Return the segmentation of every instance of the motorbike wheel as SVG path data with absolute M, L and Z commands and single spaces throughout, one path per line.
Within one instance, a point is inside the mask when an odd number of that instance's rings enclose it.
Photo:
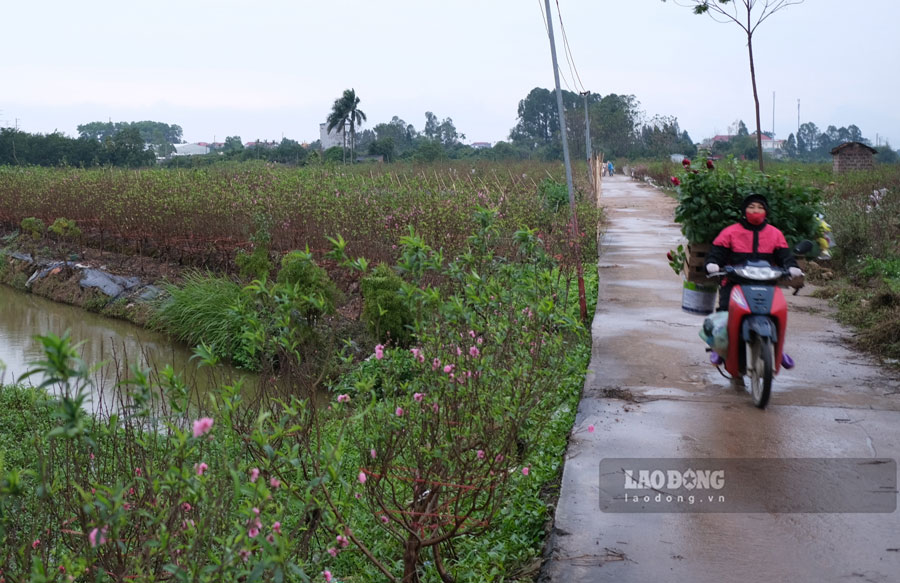
M 750 343 L 750 356 L 747 369 L 750 374 L 750 390 L 754 403 L 758 408 L 763 409 L 767 406 L 771 393 L 773 374 L 774 348 L 769 338 L 756 336 Z

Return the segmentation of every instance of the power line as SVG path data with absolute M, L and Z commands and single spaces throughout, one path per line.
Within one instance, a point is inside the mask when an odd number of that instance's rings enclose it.
M 546 32 L 550 37 L 550 31 L 547 20 L 548 16 L 545 12 L 544 7 L 542 0 L 538 0 L 541 11 Z M 562 79 L 563 83 L 570 92 L 574 92 L 568 81 L 562 71 L 558 70 L 559 73 Z M 573 77 L 573 81 L 572 85 L 575 85 Z M 571 70 L 571 63 L 570 68 Z
M 585 93 L 585 88 L 581 80 L 574 63 L 574 57 L 572 54 L 562 19 L 561 10 L 559 4 L 559 0 L 556 0 L 558 15 L 565 51 L 566 58 L 572 75 L 573 81 L 577 78 L 580 89 L 580 93 Z

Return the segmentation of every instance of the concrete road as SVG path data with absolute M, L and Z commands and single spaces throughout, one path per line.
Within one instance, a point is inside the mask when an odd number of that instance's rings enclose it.
M 771 582 L 833 581 L 900 582 L 900 513 L 852 513 L 604 512 L 600 506 L 600 460 L 613 458 L 900 458 L 900 374 L 880 369 L 876 361 L 848 347 L 849 332 L 834 321 L 826 302 L 811 297 L 808 286 L 797 296 L 788 295 L 789 315 L 786 349 L 797 362 L 797 367 L 776 376 L 771 403 L 765 411 L 754 408 L 749 394 L 733 391 L 710 363 L 697 334 L 703 318 L 681 311 L 681 282 L 668 265 L 665 254 L 682 240 L 673 218 L 674 201 L 657 190 L 622 176 L 603 180 L 601 202 L 610 216 L 601 251 L 599 299 L 593 325 L 593 355 L 566 458 L 554 530 L 541 579 L 554 581 L 667 582 Z M 761 475 L 755 485 L 765 492 L 767 476 Z

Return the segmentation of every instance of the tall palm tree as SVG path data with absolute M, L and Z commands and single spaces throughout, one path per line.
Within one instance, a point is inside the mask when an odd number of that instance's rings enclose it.
M 346 148 L 346 129 L 349 124 L 351 162 L 352 164 L 354 156 L 356 127 L 360 125 L 367 120 L 366 114 L 358 108 L 361 99 L 356 95 L 354 89 L 346 89 L 340 98 L 336 99 L 333 105 L 331 114 L 327 118 L 328 125 L 326 131 L 330 131 L 339 125 L 344 136 L 344 144 Z
M 342 136 L 343 142 L 342 148 L 343 156 L 343 162 L 346 163 L 346 134 L 345 129 L 349 114 L 346 110 L 345 99 L 342 97 L 335 100 L 331 112 L 327 118 L 327 132 L 329 133 L 339 126 Z

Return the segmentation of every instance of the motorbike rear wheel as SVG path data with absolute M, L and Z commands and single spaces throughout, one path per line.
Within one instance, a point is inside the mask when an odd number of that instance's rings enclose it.
M 774 348 L 769 338 L 756 336 L 751 341 L 749 345 L 750 353 L 747 367 L 750 374 L 750 390 L 755 406 L 761 409 L 766 407 L 770 398 L 774 369 L 773 365 L 774 357 Z

